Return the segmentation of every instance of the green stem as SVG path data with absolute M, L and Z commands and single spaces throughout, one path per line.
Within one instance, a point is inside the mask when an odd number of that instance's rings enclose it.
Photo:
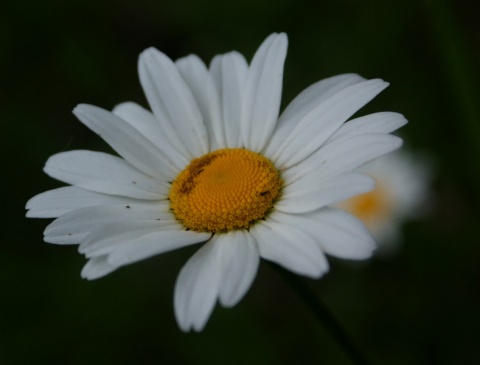
M 316 317 L 324 326 L 330 334 L 349 357 L 354 364 L 361 365 L 368 365 L 369 363 L 363 354 L 355 345 L 334 315 L 316 295 L 302 278 L 290 272 L 275 264 L 270 263 L 273 268 L 281 275 L 296 292 L 297 294 L 312 311 Z

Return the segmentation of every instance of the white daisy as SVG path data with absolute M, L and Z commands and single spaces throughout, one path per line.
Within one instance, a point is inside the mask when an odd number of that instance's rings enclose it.
M 423 156 L 415 155 L 403 151 L 399 151 L 369 162 L 358 170 L 369 175 L 377 181 L 374 189 L 366 193 L 350 198 L 337 206 L 353 214 L 363 222 L 374 236 L 379 245 L 379 254 L 389 255 L 395 252 L 401 239 L 401 229 L 404 222 L 409 219 L 417 218 L 428 211 L 429 191 L 429 186 L 431 178 L 431 169 Z
M 329 206 L 352 196 L 371 190 L 375 184 L 371 177 L 352 171 L 364 163 L 399 147 L 402 139 L 388 134 L 407 123 L 401 115 L 387 111 L 345 121 L 389 85 L 380 79 L 366 80 L 356 74 L 344 74 L 320 81 L 307 88 L 279 115 L 287 38 L 285 34 L 272 34 L 262 43 L 249 66 L 241 54 L 233 52 L 215 57 L 208 68 L 197 56 L 191 55 L 174 62 L 153 47 L 142 53 L 139 60 L 140 80 L 152 112 L 130 102 L 118 105 L 112 112 L 90 105 L 79 105 L 73 111 L 79 120 L 103 138 L 121 157 L 90 151 L 70 151 L 53 155 L 46 163 L 45 172 L 52 177 L 72 185 L 39 194 L 27 203 L 28 217 L 58 218 L 45 229 L 45 242 L 59 244 L 79 244 L 79 251 L 89 259 L 81 274 L 86 279 L 97 279 L 125 265 L 192 244 L 203 244 L 181 270 L 176 283 L 174 297 L 175 316 L 182 331 L 202 330 L 217 300 L 225 307 L 232 307 L 245 295 L 256 274 L 260 257 L 278 264 L 297 274 L 318 279 L 329 269 L 325 254 L 347 259 L 365 259 L 371 255 L 375 243 L 362 223 L 346 212 Z

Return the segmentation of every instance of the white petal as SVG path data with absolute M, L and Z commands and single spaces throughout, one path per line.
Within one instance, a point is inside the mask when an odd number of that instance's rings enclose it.
M 193 244 L 206 241 L 211 237 L 211 233 L 201 233 L 192 231 L 178 230 L 160 231 L 154 232 L 141 236 L 134 240 L 126 242 L 114 247 L 114 249 L 108 257 L 107 262 L 113 266 L 122 266 L 173 250 Z
M 153 48 L 149 48 L 140 55 L 139 64 L 139 74 L 141 83 L 152 110 L 159 121 L 168 138 L 176 145 L 182 146 L 182 150 L 188 151 L 189 160 L 202 155 L 208 152 L 208 137 L 201 113 L 191 92 L 172 61 L 163 53 Z
M 189 161 L 176 146 L 172 144 L 161 127 L 159 122 L 153 114 L 149 111 L 137 104 L 132 102 L 126 102 L 117 105 L 112 111 L 112 113 L 120 117 L 135 128 L 158 148 L 169 162 L 176 167 L 179 173 L 189 162 Z
M 237 52 L 231 52 L 227 54 L 216 56 L 212 61 L 210 67 L 210 71 L 220 98 L 221 120 L 221 124 L 216 135 L 222 136 L 220 147 L 225 148 L 237 148 L 242 147 L 240 128 L 242 119 L 242 101 L 245 82 L 248 71 L 248 65 L 244 57 Z
M 281 115 L 279 119 L 279 124 L 287 123 L 291 120 L 300 120 L 311 110 L 328 99 L 347 87 L 357 84 L 366 80 L 358 74 L 342 74 L 321 80 L 311 85 L 301 92 L 287 107 Z
M 222 234 L 216 234 L 217 240 L 216 244 L 221 245 L 221 256 L 222 272 L 219 291 L 220 303 L 226 307 L 231 307 L 238 303 L 243 297 L 250 287 L 256 275 L 259 263 L 259 251 L 255 241 L 248 231 L 244 230 L 237 230 Z
M 275 209 L 289 213 L 304 213 L 318 209 L 328 205 L 334 204 L 359 194 L 371 191 L 375 185 L 375 181 L 372 177 L 358 173 L 345 173 L 324 181 L 319 181 L 313 172 L 311 174 L 285 188 L 281 199 L 275 205 Z
M 119 267 L 114 267 L 107 263 L 106 256 L 101 256 L 90 259 L 87 263 L 83 268 L 81 272 L 81 277 L 90 280 L 94 280 L 104 276 L 116 270 Z
M 271 134 L 275 127 L 278 118 L 281 99 L 283 75 L 283 68 L 286 55 L 288 41 L 285 33 L 279 34 L 272 34 L 265 40 L 256 53 L 253 59 L 247 76 L 244 93 L 242 108 L 242 122 L 241 129 L 243 142 L 245 147 L 251 150 L 259 152 L 263 149 Z
M 316 243 L 312 238 L 295 227 L 282 225 L 272 221 L 262 221 L 250 228 L 250 232 L 257 242 L 260 252 L 260 256 L 265 259 L 276 263 L 295 273 L 314 278 L 318 278 L 328 270 L 328 264 L 324 255 Z
M 81 208 L 98 205 L 121 204 L 133 204 L 138 203 L 138 200 L 129 198 L 92 192 L 87 190 L 72 186 L 67 186 L 44 192 L 35 196 L 28 201 L 26 207 L 29 210 L 26 215 L 27 217 L 44 218 L 55 218 L 72 211 Z
M 140 199 L 154 200 L 165 199 L 169 190 L 169 184 L 146 175 L 134 168 L 123 159 L 107 154 L 99 152 L 78 150 L 74 151 L 63 152 L 52 156 L 47 160 L 44 170 L 49 176 L 64 182 L 95 192 L 113 195 L 117 195 Z
M 400 138 L 392 135 L 376 134 L 368 134 L 366 135 L 354 135 L 348 138 L 343 138 L 329 142 L 311 156 L 300 163 L 282 172 L 283 177 L 287 183 L 291 183 L 311 173 L 315 172 L 319 180 L 323 180 L 335 175 L 345 172 L 353 170 L 375 158 L 390 152 L 400 147 L 403 143 Z
M 112 113 L 118 116 L 123 119 L 139 131 L 143 135 L 148 138 L 152 138 L 152 134 L 157 134 L 155 133 L 161 132 L 161 128 L 159 127 L 158 122 L 153 114 L 148 110 L 134 102 L 125 102 L 118 104 L 112 109 Z
M 160 231 L 165 231 L 184 230 L 183 226 L 171 218 L 170 220 L 152 220 L 130 221 L 125 221 L 105 223 L 92 230 L 85 238 L 79 246 L 78 251 L 88 257 L 101 256 L 112 252 L 115 247 L 125 243 L 127 244 L 136 241 L 143 236 Z
M 302 119 L 312 110 L 317 106 L 343 89 L 365 80 L 361 76 L 354 74 L 343 74 L 322 80 L 310 86 L 301 92 L 286 108 L 279 118 L 277 127 L 266 147 L 264 154 L 267 156 L 275 156 L 278 152 L 280 147 L 295 127 L 298 121 Z
M 204 123 L 209 136 L 209 146 L 210 150 L 214 150 L 225 147 L 224 142 L 223 130 L 220 113 L 220 99 L 212 78 L 205 64 L 195 55 L 190 55 L 180 59 L 175 62 L 177 68 L 190 89 L 198 105 L 203 116 Z
M 180 272 L 175 285 L 174 298 L 174 304 L 175 316 L 180 328 L 186 332 L 193 328 L 196 331 L 201 331 L 205 325 L 213 309 L 219 293 L 219 288 L 221 277 L 220 246 L 209 241 L 198 250 L 189 260 L 185 265 Z
M 390 112 L 379 112 L 350 120 L 342 125 L 333 136 L 329 139 L 328 143 L 341 138 L 347 138 L 353 135 L 370 134 L 388 134 L 407 124 L 407 121 L 404 116 L 398 113 Z
M 78 232 L 76 233 L 68 233 L 67 235 L 57 236 L 53 236 L 45 235 L 44 237 L 44 241 L 48 243 L 62 245 L 69 245 L 78 244 L 78 243 L 83 241 L 87 235 L 89 233 L 87 232 Z
M 336 257 L 347 259 L 364 259 L 370 257 L 375 247 L 375 242 L 371 235 L 363 224 L 357 219 L 351 215 L 339 209 L 325 208 L 305 214 L 287 214 L 279 212 L 272 213 L 271 218 L 283 225 L 289 225 L 294 226 L 314 239 L 326 253 Z
M 78 209 L 59 217 L 46 227 L 44 234 L 46 242 L 71 244 L 72 243 L 78 243 L 81 241 L 71 242 L 76 235 L 84 236 L 103 224 L 122 221 L 129 222 L 133 221 L 150 220 L 154 221 L 158 219 L 172 219 L 172 215 L 167 204 L 154 203 L 156 204 L 117 205 L 102 205 Z
M 126 160 L 134 166 L 145 173 L 162 179 L 165 181 L 171 181 L 178 171 L 168 158 L 164 156 L 163 152 L 148 139 L 138 130 L 121 118 L 110 112 L 92 105 L 80 104 L 75 108 L 73 112 L 80 121 L 99 135 Z
M 292 166 L 305 159 L 319 148 L 346 120 L 388 86 L 386 82 L 376 79 L 361 82 L 348 87 L 340 91 L 322 103 L 313 108 L 301 119 L 295 122 L 296 126 L 282 144 L 279 148 L 277 154 L 272 158 L 279 168 L 286 168 Z

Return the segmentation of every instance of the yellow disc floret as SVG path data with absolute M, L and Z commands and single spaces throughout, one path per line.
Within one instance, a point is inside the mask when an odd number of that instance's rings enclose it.
M 246 228 L 255 221 L 264 218 L 279 195 L 282 183 L 278 170 L 268 159 L 257 153 L 244 149 L 222 149 L 207 154 L 192 161 L 173 181 L 169 196 L 171 207 L 176 218 L 189 230 L 215 232 Z
M 365 223 L 367 227 L 389 216 L 392 208 L 391 205 L 391 199 L 382 184 L 377 182 L 376 187 L 371 191 L 351 198 L 339 204 L 341 208 L 346 210 L 354 215 Z

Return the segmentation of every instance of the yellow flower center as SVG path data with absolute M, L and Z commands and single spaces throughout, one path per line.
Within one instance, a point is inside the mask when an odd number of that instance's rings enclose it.
M 340 207 L 351 213 L 361 220 L 368 226 L 372 226 L 389 216 L 391 209 L 391 200 L 385 188 L 377 181 L 376 187 L 371 191 L 351 198 L 344 202 L 340 203 Z
M 257 153 L 243 149 L 222 149 L 207 154 L 192 161 L 173 181 L 169 196 L 171 207 L 175 216 L 189 230 L 216 232 L 248 228 L 254 221 L 264 218 L 273 205 L 274 201 L 279 196 L 282 183 L 279 173 L 271 161 Z

